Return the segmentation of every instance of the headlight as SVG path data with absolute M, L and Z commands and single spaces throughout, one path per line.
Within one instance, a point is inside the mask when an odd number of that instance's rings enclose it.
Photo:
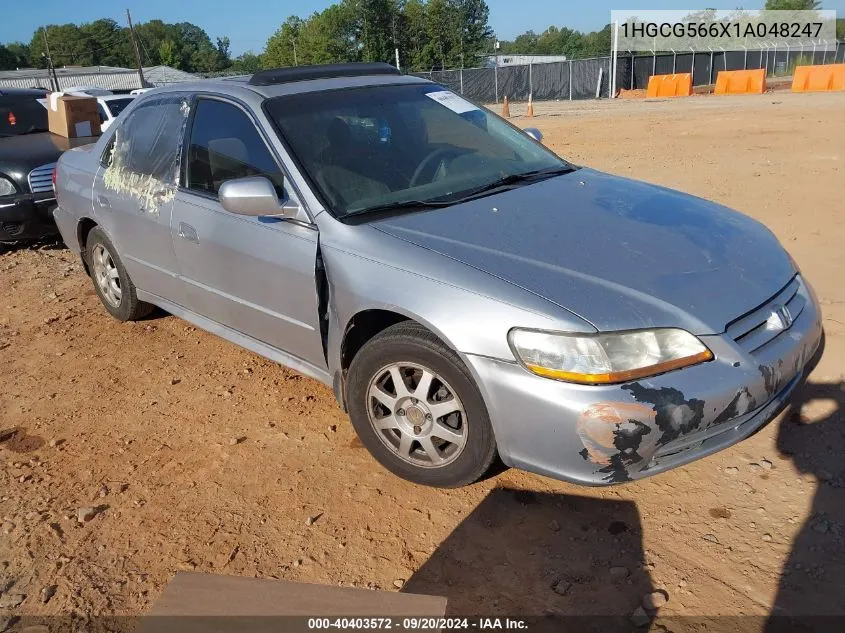
M 13 182 L 7 178 L 0 176 L 0 196 L 7 196 L 15 194 L 17 192 L 17 188 Z
M 544 377 L 584 384 L 609 384 L 632 380 L 662 373 L 713 359 L 713 354 L 697 337 L 681 329 L 661 329 L 593 334 L 574 334 L 514 329 L 509 334 L 511 346 L 518 359 L 531 371 Z

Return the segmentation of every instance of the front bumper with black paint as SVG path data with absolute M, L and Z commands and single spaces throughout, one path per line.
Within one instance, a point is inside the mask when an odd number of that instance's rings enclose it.
M 715 355 L 715 360 L 665 374 L 620 385 L 590 386 L 561 382 L 537 376 L 515 362 L 470 355 L 465 356 L 486 401 L 502 459 L 509 465 L 555 478 L 586 485 L 605 485 L 643 478 L 693 461 L 743 440 L 777 416 L 807 372 L 823 338 L 821 312 L 812 290 L 802 282 L 800 293 L 806 304 L 790 327 L 750 354 L 726 334 L 700 337 Z

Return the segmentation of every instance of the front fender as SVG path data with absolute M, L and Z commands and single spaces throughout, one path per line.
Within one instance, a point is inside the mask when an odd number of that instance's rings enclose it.
M 338 395 L 342 376 L 341 351 L 344 333 L 355 315 L 368 310 L 390 311 L 416 321 L 434 333 L 448 346 L 463 356 L 475 354 L 514 363 L 514 357 L 507 340 L 507 332 L 514 327 L 589 332 L 595 331 L 592 326 L 553 303 L 486 273 L 428 250 L 405 243 L 363 226 L 355 227 L 343 226 L 345 231 L 359 230 L 354 251 L 338 240 L 326 239 L 326 232 L 321 232 L 321 251 L 329 284 L 327 358 Z

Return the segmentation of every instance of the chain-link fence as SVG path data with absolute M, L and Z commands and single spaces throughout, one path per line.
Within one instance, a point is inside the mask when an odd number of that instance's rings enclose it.
M 610 82 L 611 56 L 558 62 L 424 72 L 411 74 L 432 80 L 479 103 L 499 103 L 505 96 L 514 101 L 526 101 L 530 94 L 536 100 L 575 100 L 610 96 Z M 768 76 L 790 75 L 796 65 L 811 65 L 845 63 L 845 42 L 827 45 L 785 46 L 777 43 L 743 51 L 716 51 L 636 55 L 620 53 L 617 59 L 616 89 L 646 89 L 650 75 L 692 72 L 694 86 L 713 85 L 720 70 L 738 70 L 766 68 Z
M 487 103 L 498 102 L 506 96 L 513 101 L 527 100 L 531 94 L 537 100 L 585 99 L 609 95 L 610 57 L 605 57 L 559 62 L 439 71 L 412 74 L 438 83 L 477 102 Z

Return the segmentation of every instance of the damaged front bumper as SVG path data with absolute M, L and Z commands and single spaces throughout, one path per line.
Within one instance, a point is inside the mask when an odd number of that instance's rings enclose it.
M 693 461 L 745 439 L 771 420 L 784 408 L 817 351 L 823 336 L 821 314 L 813 291 L 799 278 L 795 278 L 792 304 L 802 306 L 794 320 L 761 346 L 748 351 L 749 336 L 737 341 L 729 333 L 700 337 L 716 356 L 713 361 L 658 376 L 611 386 L 583 386 L 538 377 L 517 364 L 479 356 L 466 357 L 484 395 L 503 461 L 511 466 L 583 485 L 606 485 L 643 478 Z

